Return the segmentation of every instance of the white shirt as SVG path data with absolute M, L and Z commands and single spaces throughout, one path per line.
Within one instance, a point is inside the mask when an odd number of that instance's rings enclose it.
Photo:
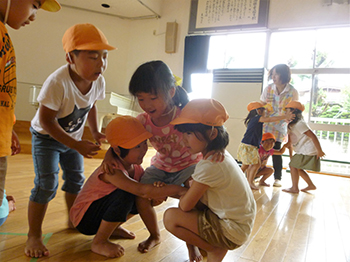
M 192 176 L 195 181 L 209 186 L 209 187 L 202 197 L 200 201 L 209 207 L 221 220 L 220 222 L 223 228 L 224 235 L 233 242 L 240 245 L 244 243 L 248 238 L 251 232 L 253 226 L 256 213 L 256 205 L 255 200 L 246 178 L 239 166 L 230 154 L 226 150 L 224 162 L 219 163 L 208 160 L 202 160 L 197 164 L 193 175 Z
M 311 129 L 310 128 L 304 120 L 305 119 L 301 119 L 294 125 L 288 130 L 288 132 L 290 136 L 291 142 L 293 146 L 293 150 L 298 154 L 307 155 L 317 155 L 317 150 L 311 138 L 306 135 L 304 133 Z
M 104 99 L 105 95 L 105 81 L 102 75 L 99 76 L 97 80 L 92 82 L 92 87 L 86 95 L 82 94 L 71 78 L 69 72 L 69 65 L 67 64 L 59 68 L 48 77 L 44 83 L 37 99 L 40 104 L 52 110 L 57 111 L 57 120 L 61 127 L 72 137 L 77 140 L 80 140 L 84 131 L 84 126 L 87 119 L 87 116 L 91 108 L 96 101 Z M 40 107 L 31 122 L 31 126 L 38 132 L 42 134 L 48 134 L 42 127 L 39 118 Z

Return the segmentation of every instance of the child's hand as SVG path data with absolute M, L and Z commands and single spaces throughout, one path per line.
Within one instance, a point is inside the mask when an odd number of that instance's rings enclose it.
M 214 150 L 209 152 L 204 156 L 204 159 L 208 159 L 208 157 L 212 156 L 211 162 L 216 162 L 218 163 L 223 162 L 224 158 L 225 159 L 224 151 L 215 150 L 214 152 Z
M 317 158 L 323 158 L 325 155 L 325 153 L 321 150 L 317 152 Z
M 96 155 L 98 150 L 102 149 L 100 147 L 100 146 L 95 144 L 90 141 L 84 140 L 80 141 L 78 141 L 78 144 L 76 148 L 75 149 L 82 155 L 87 158 L 92 158 L 92 156 Z
M 20 153 L 21 149 L 19 140 L 17 134 L 16 135 L 15 131 L 12 131 L 11 147 L 12 153 L 11 155 L 15 155 Z
M 294 120 L 295 116 L 296 115 L 291 112 L 292 111 L 287 111 L 289 112 L 286 112 L 285 116 L 287 121 L 290 122 L 290 121 Z
M 166 185 L 166 183 L 159 181 L 155 182 L 152 184 L 156 187 L 162 187 Z
M 101 145 L 101 142 L 106 140 L 106 136 L 102 133 L 98 132 L 94 132 L 92 135 L 94 139 L 99 146 Z
M 119 169 L 119 164 L 116 160 L 114 156 L 114 153 L 112 152 L 113 148 L 110 147 L 106 153 L 103 161 L 101 165 L 104 173 L 112 174 L 114 173 L 114 169 Z

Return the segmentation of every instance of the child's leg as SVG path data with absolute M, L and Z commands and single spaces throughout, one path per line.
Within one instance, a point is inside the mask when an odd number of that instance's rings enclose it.
M 299 179 L 299 172 L 297 168 L 293 167 L 290 166 L 291 175 L 292 183 L 292 187 L 287 189 L 283 189 L 282 191 L 290 193 L 299 193 L 299 189 L 298 185 Z
M 136 197 L 136 201 L 137 209 L 140 215 L 150 234 L 149 238 L 139 244 L 138 249 L 141 253 L 145 253 L 149 251 L 149 250 L 157 245 L 161 242 L 160 237 L 160 233 L 158 225 L 157 216 L 155 211 L 152 205 L 151 204 L 151 200 L 139 197 Z
M 270 167 L 266 167 L 266 165 L 264 168 L 260 170 L 256 176 L 257 177 L 263 176 L 262 177 L 259 182 L 259 185 L 262 186 L 270 186 L 269 184 L 265 183 L 265 180 L 271 176 L 274 172 L 274 169 Z
M 301 169 L 299 169 L 299 174 L 308 185 L 306 188 L 300 190 L 304 192 L 305 192 L 309 190 L 315 190 L 316 188 L 316 187 L 313 183 L 311 179 L 305 170 Z
M 28 238 L 26 244 L 25 250 L 25 254 L 30 257 L 37 257 L 48 256 L 49 252 L 43 243 L 42 238 L 42 226 L 43 220 L 47 210 L 48 204 L 40 204 L 33 201 L 29 201 L 28 208 L 28 219 L 29 227 Z
M 74 226 L 70 220 L 69 218 L 69 214 L 71 207 L 72 207 L 75 200 L 77 196 L 77 194 L 73 194 L 66 192 L 65 193 L 65 198 L 67 207 L 68 215 L 68 228 L 69 228 L 73 229 L 74 227 Z
M 242 172 L 245 173 L 245 172 L 249 166 L 250 165 L 246 165 L 242 164 L 241 167 Z
M 136 237 L 134 233 L 126 229 L 121 226 L 122 223 L 120 223 L 120 224 L 113 232 L 111 236 L 112 238 L 117 239 L 135 239 L 135 237 Z M 127 218 L 127 220 L 128 220 L 135 215 L 132 214 L 129 214 Z
M 121 225 L 121 222 L 108 222 L 104 220 L 102 220 L 98 230 L 92 242 L 91 249 L 94 252 L 101 255 L 112 258 L 124 256 L 124 248 L 118 244 L 115 244 L 109 241 L 109 239 L 112 234 L 115 230 L 115 229 Z
M 207 242 L 199 236 L 198 225 L 198 211 L 194 210 L 187 212 L 185 212 L 178 208 L 170 208 L 165 211 L 164 216 L 164 224 L 167 230 L 173 234 L 177 237 L 185 241 L 190 247 L 193 246 L 198 247 L 206 251 L 208 255 L 207 262 L 217 262 L 222 261 L 226 254 L 228 250 L 218 247 L 213 246 Z M 198 254 L 196 254 L 189 250 L 190 260 L 191 261 L 196 261 L 195 258 Z
M 249 184 L 251 188 L 251 189 L 256 190 L 258 190 L 258 186 L 257 188 L 254 183 L 254 179 L 260 166 L 260 163 L 256 164 L 249 165 L 249 166 L 247 170 L 247 179 Z
M 0 157 L 0 205 L 1 207 L 4 198 L 5 192 L 5 180 L 7 169 L 7 157 Z

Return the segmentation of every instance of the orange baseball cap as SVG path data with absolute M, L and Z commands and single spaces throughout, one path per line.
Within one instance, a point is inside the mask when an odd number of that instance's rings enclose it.
M 214 99 L 194 99 L 187 103 L 187 104 L 182 110 L 180 114 L 177 118 L 170 122 L 170 123 L 174 125 L 190 123 L 193 124 L 197 124 L 199 123 L 210 126 L 222 126 L 229 117 L 228 113 L 224 107 L 221 103 Z
M 293 108 L 301 110 L 299 111 L 304 111 L 305 109 L 304 105 L 302 104 L 298 101 L 292 101 L 288 103 L 285 108 Z
M 130 116 L 121 116 L 112 120 L 107 126 L 105 132 L 106 137 L 111 146 L 114 147 L 119 146 L 126 149 L 130 149 L 138 145 L 147 139 L 148 139 L 154 135 L 147 131 L 140 121 L 134 117 Z
M 61 8 L 60 4 L 55 0 L 45 0 L 43 4 L 41 5 L 41 9 L 52 12 L 56 12 L 60 10 Z
M 247 106 L 247 110 L 249 111 L 260 108 L 266 108 L 263 106 L 265 105 L 260 102 L 254 101 L 252 102 L 250 102 Z
M 98 28 L 91 24 L 87 23 L 83 24 L 77 24 L 69 28 L 65 33 L 62 39 L 63 46 L 64 52 L 68 53 L 74 50 L 114 50 L 117 48 L 109 45 L 108 41 L 104 34 Z
M 269 139 L 273 139 L 275 142 L 276 140 L 275 136 L 271 133 L 264 133 L 262 137 L 262 141 L 268 140 Z

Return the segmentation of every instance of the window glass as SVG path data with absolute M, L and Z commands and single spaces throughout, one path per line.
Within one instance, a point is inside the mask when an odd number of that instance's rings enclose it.
M 269 49 L 269 59 L 268 68 L 272 68 L 275 64 L 287 64 L 291 68 L 313 68 L 313 57 L 315 45 L 315 30 L 309 30 L 307 31 L 281 32 L 276 32 L 271 34 L 270 44 Z
M 325 29 L 317 31 L 316 53 L 316 57 L 315 66 L 317 68 L 350 68 L 350 28 L 338 28 L 336 29 Z
M 234 34 L 222 36 L 212 36 L 210 40 L 209 54 L 208 59 L 208 69 L 225 68 L 260 68 L 264 67 L 265 48 L 266 38 L 266 33 L 249 33 L 244 34 Z

